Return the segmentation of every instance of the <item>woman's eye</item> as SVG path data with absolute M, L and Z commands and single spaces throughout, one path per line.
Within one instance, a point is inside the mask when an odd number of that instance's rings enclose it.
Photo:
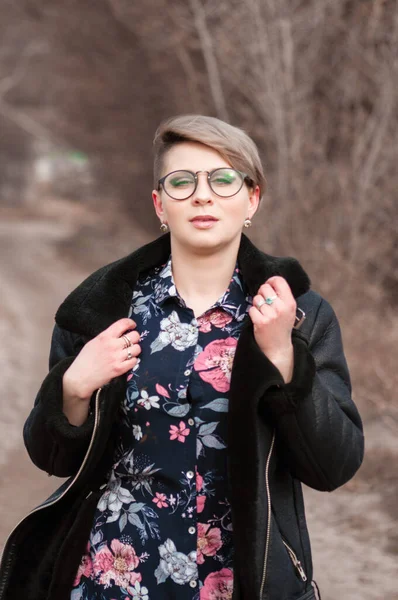
M 190 180 L 186 179 L 174 179 L 170 182 L 173 187 L 180 187 L 190 185 L 192 182 Z
M 234 182 L 234 178 L 232 177 L 217 177 L 214 181 L 215 184 L 219 184 L 224 185 L 230 184 Z

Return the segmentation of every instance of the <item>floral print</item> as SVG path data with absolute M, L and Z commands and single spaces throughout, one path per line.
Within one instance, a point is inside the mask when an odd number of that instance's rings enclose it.
M 212 573 L 206 577 L 200 596 L 200 600 L 232 600 L 233 586 L 233 573 L 231 569 L 225 568 L 217 572 Z
M 113 513 L 120 513 L 123 503 L 131 503 L 134 499 L 131 493 L 128 489 L 122 487 L 122 481 L 116 478 L 112 472 L 108 487 L 108 488 L 102 496 L 98 504 L 99 511 L 104 511 L 108 509 Z
M 180 322 L 177 312 L 173 311 L 170 317 L 161 320 L 160 325 L 161 331 L 155 341 L 151 345 L 151 353 L 162 350 L 169 344 L 175 349 L 179 351 L 182 351 L 196 343 L 197 337 L 197 329 L 191 324 Z
M 180 442 L 184 443 L 185 441 L 185 437 L 189 435 L 190 430 L 186 427 L 184 422 L 182 421 L 181 420 L 178 427 L 174 425 L 171 425 L 169 430 L 170 436 L 170 440 L 174 440 L 176 439 Z
M 233 317 L 229 314 L 225 312 L 221 309 L 214 309 L 211 313 L 206 313 L 202 316 L 198 318 L 198 323 L 199 331 L 206 333 L 211 331 L 211 327 L 214 326 L 219 328 L 223 328 L 232 321 Z
M 159 397 L 157 396 L 149 396 L 146 390 L 144 389 L 142 390 L 141 391 L 141 397 L 138 399 L 137 404 L 147 410 L 149 410 L 152 408 L 159 408 Z
M 196 552 L 192 551 L 187 555 L 177 551 L 174 543 L 171 539 L 167 539 L 165 543 L 159 546 L 160 562 L 158 567 L 155 572 L 158 583 L 163 583 L 170 576 L 173 581 L 181 586 L 193 580 L 197 580 L 198 572 L 196 561 Z
M 141 579 L 141 575 L 132 571 L 139 565 L 139 561 L 133 547 L 122 543 L 115 538 L 111 543 L 111 548 L 103 547 L 96 555 L 93 564 L 93 570 L 95 574 L 99 576 L 99 582 L 109 588 L 112 579 L 116 586 L 125 587 Z
M 198 539 L 197 554 L 198 552 L 197 561 L 199 565 L 204 563 L 205 556 L 214 556 L 221 547 L 222 546 L 221 535 L 221 530 L 218 528 L 210 528 L 209 524 L 198 523 Z
M 91 577 L 93 571 L 93 567 L 91 558 L 89 553 L 90 549 L 90 543 L 87 546 L 87 553 L 83 556 L 76 575 L 74 583 L 74 586 L 79 586 L 81 578 L 83 576 L 87 578 Z
M 156 496 L 154 497 L 152 501 L 156 504 L 158 508 L 167 507 L 168 505 L 167 501 L 166 500 L 166 495 L 162 493 L 156 492 Z
M 237 344 L 237 340 L 233 338 L 228 338 L 224 340 L 216 340 L 209 343 L 199 355 L 195 361 L 194 368 L 198 371 L 201 378 L 205 381 L 211 384 L 214 389 L 221 392 L 225 392 L 229 390 L 232 368 L 233 360 L 235 353 Z
M 137 581 L 134 585 L 126 590 L 132 595 L 132 600 L 149 600 L 148 591 L 148 590 L 145 586 L 141 586 L 141 584 Z M 129 596 L 128 598 L 127 596 L 125 600 L 129 600 Z
M 231 600 L 233 588 L 233 547 L 231 510 L 228 498 L 226 463 L 228 399 L 232 367 L 240 332 L 251 304 L 236 266 L 228 289 L 214 305 L 197 318 L 179 295 L 172 277 L 171 257 L 167 264 L 146 273 L 139 279 L 134 290 L 129 316 L 136 321 L 141 340 L 141 354 L 136 366 L 127 375 L 127 393 L 121 404 L 121 415 L 113 463 L 96 508 L 88 544 L 76 574 L 70 600 Z

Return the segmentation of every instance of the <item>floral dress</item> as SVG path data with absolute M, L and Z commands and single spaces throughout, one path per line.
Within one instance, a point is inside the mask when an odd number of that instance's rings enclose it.
M 226 445 L 228 400 L 232 365 L 239 335 L 252 299 L 247 295 L 237 264 L 228 289 L 214 305 L 197 319 L 179 295 L 173 281 L 170 256 L 169 262 L 148 272 L 137 281 L 129 316 L 135 320 L 141 336 L 141 353 L 137 364 L 127 376 L 128 382 L 115 461 L 97 507 L 86 552 L 81 561 L 71 594 L 71 600 L 231 600 L 233 587 L 233 551 L 231 510 L 228 498 Z

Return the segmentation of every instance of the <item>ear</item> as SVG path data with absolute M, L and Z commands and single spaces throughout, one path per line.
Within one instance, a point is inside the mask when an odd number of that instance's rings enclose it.
M 160 192 L 156 190 L 152 190 L 152 197 L 155 210 L 156 214 L 162 223 L 163 221 L 164 223 L 165 213 L 161 197 Z
M 260 190 L 259 186 L 254 187 L 256 188 L 250 190 L 249 198 L 249 202 L 248 213 L 249 218 L 252 218 L 256 212 L 258 208 L 260 200 Z

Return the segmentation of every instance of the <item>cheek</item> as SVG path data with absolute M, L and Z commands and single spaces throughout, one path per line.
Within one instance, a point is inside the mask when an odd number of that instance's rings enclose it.
M 231 218 L 240 218 L 243 216 L 244 219 L 247 215 L 248 207 L 248 202 L 244 196 L 237 201 L 233 202 L 225 206 L 225 214 Z
M 165 214 L 166 214 L 169 221 L 172 221 L 177 223 L 181 220 L 182 220 L 184 212 L 182 209 L 181 205 L 175 204 L 168 204 L 165 208 Z

